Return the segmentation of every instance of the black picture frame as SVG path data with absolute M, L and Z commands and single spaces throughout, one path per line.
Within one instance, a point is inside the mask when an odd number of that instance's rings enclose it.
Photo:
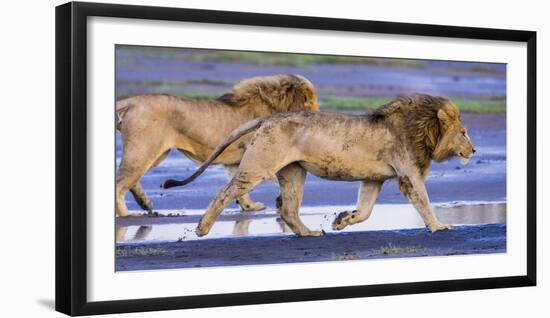
M 424 293 L 526 286 L 536 286 L 536 32 L 512 30 L 342 19 L 174 8 L 71 2 L 56 7 L 56 220 L 56 310 L 69 315 L 83 315 L 164 310 L 297 301 Z M 87 56 L 87 18 L 92 16 L 244 25 L 376 33 L 387 34 L 526 42 L 527 48 L 527 185 L 527 274 L 523 276 L 435 281 L 358 286 L 254 292 L 91 302 L 87 302 L 87 221 L 86 217 L 87 197 L 87 76 L 86 72 Z

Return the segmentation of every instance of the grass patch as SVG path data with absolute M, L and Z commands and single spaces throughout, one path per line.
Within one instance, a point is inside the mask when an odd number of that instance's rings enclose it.
M 320 95 L 319 98 L 321 109 L 363 110 L 374 109 L 387 103 L 395 99 L 391 97 L 344 97 Z M 459 108 L 463 112 L 494 113 L 506 113 L 506 100 L 501 98 L 500 99 L 480 100 L 472 100 L 456 98 L 450 98 Z M 178 96 L 197 99 L 215 99 L 221 96 L 225 92 L 208 92 L 184 91 L 177 94 Z M 117 96 L 118 99 L 128 96 Z
M 374 109 L 387 103 L 395 99 L 391 97 L 349 97 L 327 96 L 319 96 L 319 102 L 322 109 L 366 110 L 370 109 Z M 506 99 L 488 100 L 469 100 L 465 99 L 451 98 L 451 99 L 459 108 L 463 112 L 496 113 L 506 113 Z M 182 92 L 179 96 L 190 98 L 196 98 L 213 99 L 222 95 L 222 93 L 202 92 Z
M 319 101 L 321 108 L 328 109 L 374 109 L 389 102 L 393 99 L 389 97 L 366 97 L 362 98 L 356 97 L 347 97 L 325 96 L 320 96 Z
M 348 110 L 357 109 L 357 110 L 364 109 L 374 109 L 389 102 L 394 99 L 390 97 L 363 97 L 365 98 L 354 97 L 320 96 L 319 99 L 321 108 L 326 109 L 350 109 Z M 495 113 L 506 113 L 506 99 L 490 100 L 468 100 L 466 99 L 450 98 L 459 108 L 463 112 Z
M 117 257 L 138 256 L 144 257 L 142 256 L 162 256 L 166 253 L 165 252 L 164 250 L 160 248 L 146 247 L 119 247 L 121 248 L 116 248 L 115 253 L 116 258 Z
M 422 68 L 426 66 L 421 61 L 404 59 L 389 59 L 381 58 L 359 57 L 332 55 L 321 55 L 301 54 L 279 53 L 247 52 L 237 51 L 206 51 L 195 55 L 193 60 L 197 61 L 242 62 L 260 65 L 282 65 L 303 66 L 319 64 L 366 64 L 371 65 L 394 66 L 413 68 Z
M 232 51 L 173 48 L 130 46 L 122 46 L 117 49 L 117 53 L 137 53 L 142 56 L 148 58 L 174 58 L 185 61 L 196 62 L 206 61 L 250 63 L 260 65 L 285 65 L 302 66 L 320 64 L 362 64 L 403 67 L 412 68 L 425 68 L 424 62 L 418 60 L 406 59 L 379 58 L 367 57 L 360 57 L 333 55 L 322 55 L 266 52 Z M 139 56 L 135 56 L 131 54 L 120 62 L 130 65 L 135 64 L 139 64 Z
M 473 112 L 492 113 L 506 113 L 506 99 L 492 100 L 476 100 L 452 99 L 457 105 L 461 111 Z
M 356 260 L 361 258 L 360 256 L 355 253 L 350 251 L 346 251 L 341 255 L 337 255 L 333 256 L 333 260 L 337 261 Z
M 396 246 L 391 243 L 390 242 L 387 246 L 383 246 L 373 252 L 373 253 L 369 254 L 369 256 L 391 255 L 394 254 L 408 254 L 420 252 L 424 251 L 424 248 L 419 247 L 415 246 L 402 247 Z
M 188 98 L 201 99 L 215 99 L 224 94 L 220 92 L 182 92 L 177 95 L 179 96 Z
M 464 68 L 462 67 L 449 67 L 449 70 L 459 72 L 471 72 L 481 74 L 504 74 L 504 71 L 500 71 L 500 70 L 493 66 L 487 66 L 480 64 L 481 65 L 476 65 L 469 67 Z

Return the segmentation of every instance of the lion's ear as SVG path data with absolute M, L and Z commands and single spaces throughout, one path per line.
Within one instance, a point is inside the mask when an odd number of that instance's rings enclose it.
M 439 109 L 437 113 L 437 118 L 438 116 L 439 120 L 444 121 L 444 122 L 449 120 L 450 119 L 449 117 L 443 109 Z
M 439 109 L 437 113 L 437 116 L 443 126 L 445 126 L 451 121 L 451 117 L 446 113 L 444 109 Z

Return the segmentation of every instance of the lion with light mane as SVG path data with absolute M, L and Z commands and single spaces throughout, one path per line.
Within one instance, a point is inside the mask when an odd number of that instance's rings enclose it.
M 425 184 L 432 160 L 440 162 L 457 155 L 465 165 L 476 150 L 461 121 L 458 107 L 448 99 L 421 94 L 416 94 L 406 97 L 400 97 L 366 115 L 350 115 L 331 113 L 296 112 L 276 115 L 246 123 L 231 133 L 224 141 L 192 176 L 183 181 L 167 180 L 164 187 L 183 185 L 192 181 L 229 146 L 242 135 L 255 131 L 254 135 L 232 180 L 217 194 L 200 221 L 196 230 L 198 236 L 206 235 L 221 212 L 234 199 L 247 193 L 264 180 L 276 176 L 279 182 L 282 198 L 281 217 L 298 236 L 320 236 L 325 232 L 308 229 L 301 220 L 298 212 L 301 202 L 307 170 L 318 177 L 334 180 L 361 181 L 356 210 L 341 212 L 333 222 L 333 229 L 338 230 L 368 219 L 383 183 L 391 178 L 396 180 L 402 193 L 411 201 L 426 225 L 432 232 L 453 228 L 448 224 L 443 224 L 438 220 L 431 207 Z
M 151 213 L 153 208 L 139 181 L 144 174 L 165 159 L 171 149 L 177 149 L 195 162 L 203 162 L 231 131 L 248 121 L 276 113 L 299 110 L 319 111 L 319 107 L 313 84 L 304 77 L 297 75 L 278 75 L 272 76 L 250 78 L 237 83 L 230 92 L 214 100 L 188 98 L 158 94 L 141 95 L 120 100 L 116 104 L 116 112 L 120 119 L 117 128 L 122 133 L 123 149 L 122 159 L 116 178 L 116 214 L 121 217 L 129 214 L 124 198 L 125 193 L 130 190 L 139 205 Z M 241 159 L 242 154 L 250 136 L 243 136 L 220 156 L 209 163 L 224 164 L 231 177 Z M 235 198 L 243 210 L 259 210 L 264 208 L 263 203 L 255 202 L 246 193 Z

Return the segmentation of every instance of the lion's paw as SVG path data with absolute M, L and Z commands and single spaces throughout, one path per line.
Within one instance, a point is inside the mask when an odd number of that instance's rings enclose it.
M 267 207 L 262 203 L 260 202 L 254 202 L 254 203 L 243 205 L 245 206 L 241 206 L 242 211 L 245 212 L 251 212 L 263 210 Z
M 315 230 L 313 231 L 311 230 L 305 233 L 300 234 L 299 236 L 306 237 L 320 237 L 325 235 L 326 234 L 325 231 L 320 230 L 322 231 Z
M 199 237 L 201 237 L 207 235 L 209 231 L 201 228 L 202 227 L 197 227 L 195 231 L 196 235 Z
M 441 231 L 454 230 L 453 226 L 449 224 L 445 224 L 439 223 L 437 224 L 429 227 L 432 233 L 434 233 L 438 231 Z
M 357 211 L 355 210 L 353 211 L 348 211 L 340 212 L 333 222 L 332 225 L 332 229 L 335 230 L 340 230 L 344 229 L 347 225 L 354 224 L 354 219 L 356 216 Z
M 202 218 L 201 219 L 197 227 L 196 226 L 195 232 L 198 237 L 200 237 L 204 236 L 208 234 L 210 229 L 210 226 L 205 225 Z

